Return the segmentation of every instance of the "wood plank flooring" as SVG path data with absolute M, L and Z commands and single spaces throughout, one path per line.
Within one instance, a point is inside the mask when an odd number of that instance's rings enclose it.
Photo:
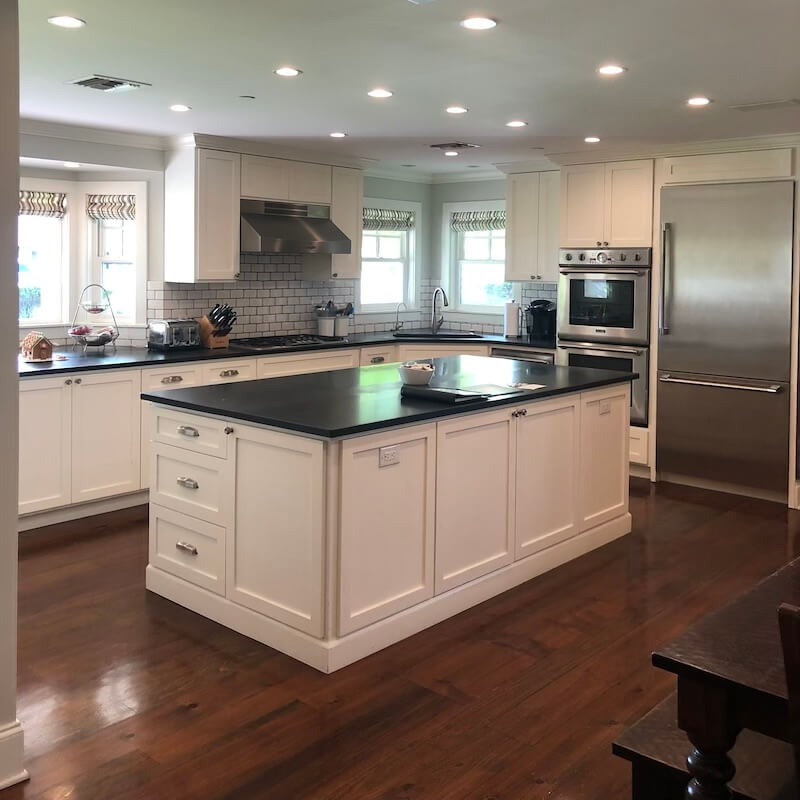
M 650 651 L 707 612 L 725 603 L 796 555 L 800 515 L 775 504 L 674 486 L 632 482 L 634 533 L 328 677 L 145 591 L 146 517 L 142 508 L 23 535 L 20 556 L 19 716 L 25 727 L 30 782 L 0 793 L 0 800 L 383 800 L 605 800 L 629 797 L 629 765 L 611 755 L 611 740 L 674 689 L 674 678 L 650 666 Z

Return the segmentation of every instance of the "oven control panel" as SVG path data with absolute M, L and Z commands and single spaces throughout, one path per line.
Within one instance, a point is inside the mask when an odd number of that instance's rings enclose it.
M 564 267 L 575 267 L 579 268 L 590 265 L 606 265 L 625 268 L 651 267 L 651 248 L 561 248 L 559 252 L 559 266 Z

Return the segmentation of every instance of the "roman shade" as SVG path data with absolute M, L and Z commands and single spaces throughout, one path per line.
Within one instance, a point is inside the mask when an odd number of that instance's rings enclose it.
M 506 214 L 505 210 L 488 210 L 484 211 L 472 211 L 452 212 L 450 222 L 451 229 L 457 232 L 501 230 L 505 230 L 506 220 Z
M 413 229 L 414 225 L 414 212 L 410 211 L 379 208 L 363 208 L 363 229 L 366 231 L 405 231 Z
M 66 194 L 60 192 L 19 190 L 19 200 L 18 215 L 44 216 L 62 218 L 66 215 Z
M 90 219 L 101 220 L 135 220 L 136 195 L 127 194 L 88 194 L 87 199 L 87 214 Z

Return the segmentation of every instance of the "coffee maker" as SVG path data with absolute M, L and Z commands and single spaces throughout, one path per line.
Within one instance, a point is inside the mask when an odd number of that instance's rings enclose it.
M 534 346 L 551 349 L 556 349 L 556 302 L 544 299 L 533 300 L 524 310 L 525 327 L 529 343 Z

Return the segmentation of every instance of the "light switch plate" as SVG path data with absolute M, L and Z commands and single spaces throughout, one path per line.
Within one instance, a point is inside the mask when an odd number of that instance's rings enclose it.
M 382 468 L 400 463 L 398 446 L 387 446 L 379 449 L 379 468 Z

